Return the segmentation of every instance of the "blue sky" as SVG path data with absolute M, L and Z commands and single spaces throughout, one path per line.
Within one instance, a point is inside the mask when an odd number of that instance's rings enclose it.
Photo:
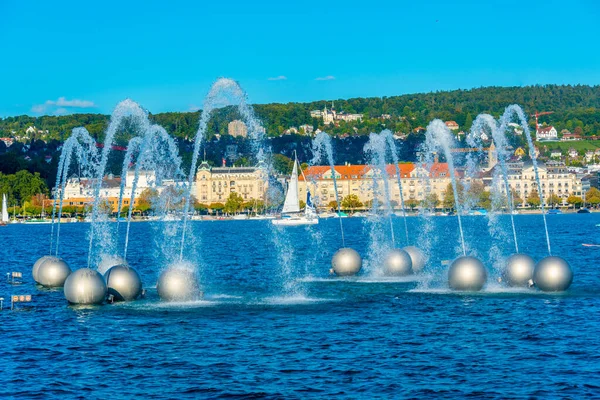
M 153 112 L 184 111 L 198 107 L 213 81 L 222 76 L 238 79 L 253 103 L 304 101 L 362 96 L 378 96 L 494 85 L 503 86 L 555 83 L 600 84 L 600 2 L 593 0 L 547 1 L 328 1 L 316 2 L 274 1 L 104 1 L 100 2 L 0 0 L 0 116 L 56 114 L 79 112 L 110 112 L 117 102 L 127 97 L 134 99 Z

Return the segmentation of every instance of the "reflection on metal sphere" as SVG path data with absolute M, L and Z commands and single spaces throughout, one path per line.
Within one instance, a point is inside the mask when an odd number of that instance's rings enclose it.
M 487 273 L 485 267 L 477 258 L 470 256 L 462 256 L 453 261 L 448 272 L 448 282 L 451 289 L 465 291 L 477 291 L 481 290 L 485 283 L 487 278 Z
M 126 265 L 117 265 L 112 267 L 106 272 L 105 277 L 109 295 L 112 295 L 115 301 L 129 301 L 137 299 L 140 295 L 142 291 L 142 283 L 139 275 L 136 270 Z
M 102 304 L 106 298 L 107 292 L 107 287 L 103 277 L 100 273 L 94 270 L 86 268 L 82 268 L 71 273 L 65 282 L 64 287 L 64 294 L 69 303 L 86 305 L 93 304 Z
M 412 270 L 414 274 L 421 272 L 425 266 L 427 261 L 427 257 L 423 251 L 418 248 L 414 246 L 407 246 L 402 249 L 409 254 L 411 258 L 412 262 Z
M 115 255 L 104 254 L 100 256 L 100 261 L 97 267 L 98 272 L 105 275 L 107 271 L 114 266 L 119 265 L 123 265 L 127 266 L 129 264 L 122 257 Z
M 46 256 L 45 260 L 38 266 L 35 276 L 36 282 L 45 287 L 61 287 L 64 285 L 65 281 L 70 274 L 71 270 L 68 265 L 63 259 L 56 257 Z
M 550 256 L 543 259 L 536 265 L 533 276 L 534 283 L 541 291 L 564 291 L 571 285 L 573 278 L 573 273 L 569 264 L 563 258 L 555 256 Z
M 34 265 L 32 269 L 32 276 L 34 280 L 34 281 L 38 282 L 37 274 L 39 267 L 42 263 L 48 259 L 52 258 L 56 258 L 53 256 L 44 256 L 40 258 L 34 263 Z
M 335 274 L 339 276 L 347 276 L 356 275 L 360 270 L 362 266 L 362 260 L 359 254 L 354 250 L 350 248 L 342 248 L 335 253 L 332 259 L 332 268 Z
M 201 296 L 198 283 L 195 272 L 191 269 L 187 268 L 185 266 L 175 265 L 167 269 L 160 276 L 157 285 L 157 291 L 162 300 L 169 301 L 188 301 L 193 300 Z
M 504 280 L 508 285 L 525 287 L 529 286 L 529 282 L 533 278 L 533 274 L 535 266 L 535 262 L 533 258 L 525 254 L 515 254 L 507 259 L 505 269 L 502 275 Z
M 409 254 L 405 250 L 399 249 L 393 249 L 387 254 L 384 264 L 384 274 L 391 276 L 404 276 L 412 274 L 412 260 Z

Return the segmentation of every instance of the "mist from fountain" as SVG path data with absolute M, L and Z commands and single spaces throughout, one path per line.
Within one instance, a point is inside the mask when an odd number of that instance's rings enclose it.
M 109 156 L 114 144 L 117 132 L 123 127 L 126 122 L 135 127 L 137 135 L 143 135 L 150 128 L 150 122 L 148 118 L 148 113 L 132 100 L 126 99 L 118 104 L 112 114 L 105 136 L 95 177 L 93 195 L 94 201 L 92 209 L 91 225 L 89 235 L 88 260 L 88 268 L 90 268 L 96 255 L 111 254 L 115 253 L 115 234 L 109 224 L 108 216 L 101 206 L 102 199 L 101 192 L 105 172 Z
M 185 244 L 185 235 L 189 213 L 191 194 L 191 190 L 196 174 L 198 159 L 202 143 L 205 138 L 208 123 L 214 110 L 221 107 L 233 104 L 237 105 L 238 112 L 240 113 L 248 129 L 248 136 L 252 139 L 253 147 L 253 152 L 256 156 L 258 164 L 265 163 L 263 147 L 264 130 L 255 116 L 252 108 L 247 105 L 247 95 L 236 81 L 228 78 L 219 78 L 212 86 L 204 101 L 198 129 L 195 136 L 192 156 L 192 160 L 187 180 L 187 186 L 185 198 L 185 203 L 183 211 L 183 226 L 180 250 L 180 260 L 183 260 L 183 255 Z
M 54 235 L 54 226 L 56 221 L 56 232 L 55 255 L 58 256 L 60 243 L 60 230 L 63 207 L 64 194 L 69 176 L 73 154 L 75 154 L 79 167 L 79 171 L 86 177 L 91 176 L 97 167 L 98 161 L 98 152 L 96 148 L 96 142 L 85 128 L 80 127 L 72 129 L 72 134 L 65 142 L 60 156 L 55 186 L 56 190 L 54 198 L 52 216 L 52 222 L 50 240 L 50 254 L 52 254 L 53 241 Z M 57 202 L 58 200 L 58 215 L 55 222 Z
M 508 126 L 508 124 L 514 116 L 516 116 L 523 131 L 526 137 L 532 162 L 537 185 L 541 208 L 546 240 L 548 251 L 548 255 L 552 256 L 549 233 L 546 219 L 546 215 L 544 205 L 544 196 L 538 170 L 537 157 L 535 153 L 535 149 L 528 124 L 528 120 L 520 106 L 514 104 L 507 107 L 506 108 L 503 114 L 500 118 L 500 125 L 497 131 L 504 133 Z
M 345 248 L 345 238 L 342 218 L 341 217 L 341 203 L 339 197 L 333 152 L 331 138 L 327 133 L 322 131 L 313 139 L 312 144 L 313 157 L 311 161 L 312 166 L 320 163 L 323 159 L 324 152 L 328 163 L 330 167 L 334 187 L 335 197 L 337 205 L 337 216 L 339 220 L 342 244 L 342 248 Z
M 460 242 L 462 249 L 463 255 L 466 256 L 466 248 L 463 229 L 461 216 L 462 210 L 460 206 L 460 200 L 458 194 L 458 190 L 453 156 L 451 150 L 454 144 L 454 140 L 450 131 L 443 121 L 436 119 L 429 123 L 426 132 L 425 148 L 427 149 L 428 154 L 431 154 L 438 149 L 442 150 L 447 161 L 452 187 L 460 237 Z
M 398 153 L 397 147 L 393 137 L 391 131 L 385 129 L 381 134 L 385 137 L 391 156 L 392 162 L 395 166 L 398 189 L 399 189 L 400 203 L 402 210 L 404 227 L 406 239 L 406 244 L 410 246 L 407 217 L 406 214 L 406 209 L 404 200 L 403 187 L 401 179 L 401 169 L 399 165 Z
M 176 187 L 184 175 L 181 169 L 181 160 L 178 154 L 177 146 L 173 138 L 169 136 L 165 129 L 158 125 L 152 125 L 144 136 L 139 148 L 139 153 L 135 167 L 129 204 L 123 258 L 126 259 L 128 247 L 130 227 L 136 192 L 141 170 L 150 171 L 154 174 L 153 180 L 150 184 L 154 183 L 157 187 L 161 187 L 168 176 L 174 181 L 171 187 Z M 125 170 L 125 164 L 128 160 L 123 161 Z M 146 180 L 149 180 L 147 175 Z
M 493 240 L 488 252 L 489 258 L 497 274 L 502 271 L 504 264 L 503 243 L 508 244 L 508 236 L 499 218 L 500 213 L 508 205 L 515 244 L 517 250 L 516 234 L 510 188 L 506 171 L 506 137 L 500 138 L 496 121 L 490 114 L 480 114 L 475 120 L 466 138 L 467 144 L 476 151 L 468 153 L 467 160 L 466 177 L 472 180 L 477 179 L 480 172 L 478 162 L 484 151 L 481 135 L 487 132 L 492 138 L 494 142 L 501 144 L 495 148 L 500 159 L 501 170 L 492 165 L 492 184 L 490 190 L 491 210 L 486 214 L 488 231 Z M 504 177 L 504 185 L 499 181 Z M 466 195 L 467 199 L 472 196 Z M 471 199 L 472 204 L 475 199 Z M 500 146 L 504 146 L 501 150 Z
M 393 220 L 393 210 L 389 185 L 389 175 L 387 169 L 386 156 L 388 144 L 384 134 L 370 133 L 368 142 L 363 146 L 363 152 L 367 161 L 367 173 L 371 175 L 371 181 L 370 190 L 373 195 L 370 215 L 365 220 L 369 228 L 369 257 L 368 261 L 365 265 L 368 272 L 379 274 L 383 273 L 382 267 L 384 263 L 384 260 L 391 250 L 396 247 Z M 389 230 L 389 236 L 385 235 L 387 230 Z

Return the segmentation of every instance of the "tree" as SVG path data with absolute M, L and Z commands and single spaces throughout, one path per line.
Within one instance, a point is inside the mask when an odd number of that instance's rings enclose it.
M 519 206 L 523 203 L 523 200 L 517 192 L 513 189 L 512 188 L 511 192 L 513 204 L 513 208 L 514 206 L 515 208 Z
M 343 198 L 341 205 L 343 209 L 348 210 L 354 211 L 355 209 L 363 207 L 363 203 L 360 201 L 359 197 L 355 194 L 349 194 Z
M 223 203 L 212 203 L 209 205 L 209 209 L 212 213 L 213 210 L 218 216 L 219 212 L 223 211 L 224 207 L 225 207 Z
M 241 209 L 242 205 L 244 201 L 241 195 L 235 192 L 232 192 L 228 198 L 224 206 L 224 211 L 229 214 L 234 214 L 238 213 Z
M 567 203 L 574 206 L 575 208 L 579 208 L 583 204 L 583 200 L 581 197 L 573 195 L 570 195 L 567 199 Z
M 427 209 L 435 209 L 439 205 L 440 201 L 436 193 L 429 193 L 421 203 L 422 207 L 426 208 Z
M 273 154 L 273 168 L 279 173 L 285 175 L 290 175 L 293 169 L 294 161 L 291 159 L 281 154 Z
M 299 205 L 300 209 L 304 209 L 306 207 L 306 203 L 302 200 L 299 200 Z
M 338 205 L 337 201 L 330 201 L 328 204 L 328 208 L 332 210 L 337 211 Z
M 553 193 L 547 198 L 546 202 L 550 207 L 554 207 L 562 203 L 562 199 L 558 196 L 555 194 Z
M 404 201 L 405 207 L 407 207 L 414 211 L 414 209 L 418 207 L 419 203 L 417 200 L 413 199 L 409 199 Z
M 447 209 L 455 209 L 455 200 L 453 187 L 451 183 L 449 183 L 446 188 L 443 194 L 442 206 Z M 457 191 L 460 199 L 462 197 L 463 187 L 458 181 L 457 183 Z
M 533 190 L 528 196 L 526 200 L 529 205 L 534 208 L 536 208 L 540 206 L 541 202 L 540 196 L 538 194 L 537 190 Z
M 590 205 L 594 207 L 598 206 L 599 203 L 600 205 L 600 190 L 594 187 L 591 188 L 591 189 L 586 192 L 585 197 L 586 202 L 590 204 Z

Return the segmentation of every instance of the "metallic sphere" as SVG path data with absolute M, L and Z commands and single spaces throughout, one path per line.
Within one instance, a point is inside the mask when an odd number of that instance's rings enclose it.
M 102 304 L 106 298 L 107 292 L 107 287 L 103 276 L 95 270 L 86 268 L 82 268 L 71 273 L 65 282 L 64 287 L 64 291 L 65 297 L 69 303 L 86 305 L 95 304 Z
M 64 284 L 67 277 L 71 274 L 71 270 L 66 262 L 62 258 L 46 256 L 46 259 L 38 266 L 35 279 L 38 284 L 47 287 L 62 287 Z
M 201 296 L 197 279 L 193 270 L 186 268 L 178 268 L 177 266 L 173 266 L 162 273 L 159 278 L 157 285 L 157 291 L 161 299 L 167 301 L 189 301 Z
M 142 289 L 142 283 L 139 275 L 136 270 L 126 265 L 117 265 L 112 267 L 106 272 L 104 276 L 107 286 L 109 295 L 112 295 L 115 301 L 129 301 L 137 299 L 141 295 Z
M 34 263 L 34 265 L 32 269 L 32 274 L 34 281 L 38 282 L 37 274 L 39 267 L 42 263 L 48 259 L 53 258 L 55 257 L 53 256 L 44 256 L 40 258 Z
M 100 257 L 100 261 L 97 267 L 98 272 L 105 275 L 107 271 L 114 266 L 119 265 L 123 265 L 127 266 L 129 264 L 122 257 L 115 255 L 104 254 Z
M 470 256 L 462 256 L 453 261 L 448 271 L 448 282 L 451 289 L 465 291 L 477 291 L 481 290 L 485 283 L 487 278 L 487 273 L 485 267 L 477 258 Z
M 356 275 L 360 270 L 362 266 L 362 260 L 360 255 L 354 250 L 350 248 L 342 248 L 335 253 L 332 259 L 332 268 L 335 274 L 339 276 L 347 276 Z
M 427 261 L 427 257 L 423 251 L 418 248 L 414 246 L 408 246 L 403 248 L 404 251 L 408 253 L 411 258 L 412 262 L 412 269 L 413 273 L 418 273 L 423 270 L 425 266 Z
M 573 273 L 570 266 L 567 261 L 560 257 L 550 256 L 543 259 L 536 265 L 533 276 L 533 281 L 538 288 L 543 291 L 564 291 L 571 285 L 573 278 Z
M 506 267 L 502 274 L 504 281 L 510 286 L 518 286 L 525 287 L 529 286 L 530 282 L 533 278 L 535 263 L 534 259 L 528 255 L 524 254 L 513 254 L 506 262 Z
M 409 254 L 405 250 L 399 249 L 392 249 L 387 255 L 384 262 L 384 274 L 391 276 L 404 276 L 412 274 L 412 260 Z

